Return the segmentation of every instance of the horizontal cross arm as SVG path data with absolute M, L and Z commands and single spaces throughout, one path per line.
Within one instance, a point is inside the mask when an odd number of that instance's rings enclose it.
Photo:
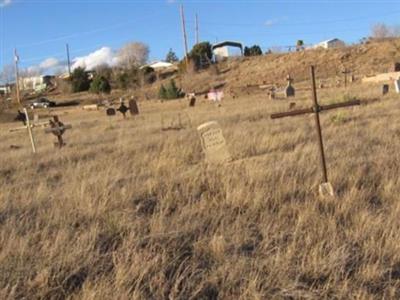
M 57 127 L 53 127 L 47 128 L 45 129 L 45 133 L 50 133 L 64 130 L 71 129 L 72 129 L 72 125 L 63 125 L 65 126 Z
M 313 113 L 314 111 L 314 109 L 312 108 L 305 108 L 307 109 L 302 109 L 290 111 L 288 112 L 276 113 L 271 115 L 271 119 L 275 119 L 287 117 L 291 116 L 304 115 L 302 114 Z
M 343 102 L 341 103 L 337 103 L 326 105 L 324 105 L 320 106 L 321 111 L 325 110 L 329 110 L 339 108 L 353 106 L 362 104 L 360 100 L 352 100 L 350 101 Z

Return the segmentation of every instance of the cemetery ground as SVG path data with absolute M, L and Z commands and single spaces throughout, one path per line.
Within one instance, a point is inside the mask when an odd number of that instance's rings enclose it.
M 318 89 L 320 103 L 325 104 L 354 99 L 362 100 L 361 106 L 320 113 L 330 180 L 337 195 L 333 198 L 320 198 L 317 187 L 321 181 L 317 140 L 313 115 L 308 115 L 272 121 L 269 114 L 288 110 L 290 102 L 296 101 L 296 108 L 307 108 L 313 104 L 308 82 L 296 85 L 296 99 L 269 100 L 265 92 L 231 99 L 228 95 L 219 108 L 199 97 L 191 109 L 185 99 L 161 103 L 154 100 L 139 102 L 140 115 L 123 119 L 121 115 L 107 117 L 104 111 L 87 112 L 76 108 L 58 109 L 57 113 L 62 121 L 74 127 L 63 135 L 66 146 L 59 150 L 53 146 L 55 137 L 35 128 L 37 153 L 32 155 L 27 133 L 8 133 L 15 123 L 0 123 L 0 298 L 55 299 L 246 299 L 378 299 L 400 298 L 400 210 L 399 193 L 400 148 L 399 97 L 393 90 L 382 98 L 381 85 L 352 84 L 347 88 Z M 217 121 L 220 125 L 233 161 L 220 165 L 206 164 L 196 127 L 208 121 Z M 190 117 L 182 130 L 161 130 L 161 114 L 173 115 L 179 112 Z

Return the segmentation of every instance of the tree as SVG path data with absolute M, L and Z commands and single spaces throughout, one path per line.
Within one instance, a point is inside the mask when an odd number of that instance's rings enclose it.
M 194 46 L 188 55 L 191 60 L 195 63 L 196 69 L 200 69 L 203 67 L 202 62 L 203 60 L 210 61 L 211 61 L 212 57 L 212 47 L 210 43 L 208 42 L 201 42 L 201 43 L 194 45 Z
M 129 43 L 125 45 L 120 49 L 118 53 L 118 57 L 119 63 L 122 67 L 127 68 L 135 67 L 143 65 L 147 62 L 149 54 L 149 47 L 146 45 L 142 43 L 136 42 L 132 42 L 134 43 Z
M 163 85 L 162 84 L 159 90 L 159 98 L 164 100 L 176 99 L 182 97 L 182 93 L 181 91 L 176 85 L 175 81 L 172 79 L 166 87 Z
M 2 70 L 0 73 L 0 82 L 2 82 L 6 84 L 8 84 L 15 80 L 15 69 L 13 65 L 11 64 L 6 64 L 8 65 L 4 65 Z
M 165 100 L 163 99 L 167 99 L 167 91 L 164 85 L 162 84 L 159 90 L 159 95 L 158 93 L 159 99 Z
M 296 44 L 296 51 L 299 51 L 304 50 L 304 41 L 302 40 L 298 40 Z
M 75 93 L 89 90 L 90 86 L 90 81 L 87 73 L 84 68 L 79 67 L 75 69 L 74 70 L 71 76 L 72 90 Z
M 95 77 L 90 85 L 90 92 L 98 94 L 103 93 L 109 94 L 111 91 L 111 86 L 109 82 L 105 77 L 100 75 L 96 75 L 96 77 Z
M 245 47 L 244 51 L 244 55 L 247 56 L 257 56 L 262 55 L 262 51 L 259 45 L 254 45 L 251 47 Z
M 171 63 L 173 63 L 179 61 L 179 60 L 175 53 L 172 49 L 170 49 L 166 56 L 166 57 L 165 61 Z
M 372 36 L 373 38 L 380 39 L 386 38 L 390 36 L 390 30 L 388 26 L 382 23 L 378 23 L 374 25 L 373 25 L 371 30 Z

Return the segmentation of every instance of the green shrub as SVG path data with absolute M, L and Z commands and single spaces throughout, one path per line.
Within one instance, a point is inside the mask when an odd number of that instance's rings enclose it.
M 93 79 L 93 80 L 90 86 L 90 92 L 98 94 L 100 93 L 104 93 L 109 94 L 111 91 L 111 86 L 109 82 L 104 76 L 98 75 Z
M 74 70 L 71 76 L 72 91 L 75 93 L 89 90 L 90 86 L 90 80 L 87 73 L 84 68 L 79 67 L 75 69 Z
M 212 47 L 210 43 L 208 42 L 201 42 L 203 43 L 196 44 L 192 49 L 188 55 L 190 60 L 194 62 L 195 65 L 197 70 L 203 68 L 204 68 L 203 61 L 205 61 L 210 62 L 212 58 Z M 209 65 L 208 63 L 207 66 Z
M 256 45 L 251 46 L 253 47 L 245 47 L 244 50 L 244 56 L 258 56 L 263 54 L 261 49 L 260 46 Z
M 175 81 L 173 80 L 171 80 L 167 86 L 161 85 L 160 89 L 159 90 L 159 98 L 165 100 L 176 99 L 182 97 L 183 95 L 181 91 L 176 85 Z
M 170 49 L 166 56 L 166 62 L 173 63 L 179 61 L 179 60 L 175 53 L 172 49 Z

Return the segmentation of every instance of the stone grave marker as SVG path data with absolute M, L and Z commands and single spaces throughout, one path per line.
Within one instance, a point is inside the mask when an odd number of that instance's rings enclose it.
M 223 136 L 222 131 L 218 123 L 214 121 L 208 122 L 201 125 L 197 128 L 200 135 L 201 143 L 203 150 L 205 153 L 206 160 L 211 163 L 221 163 L 228 162 L 232 160 L 231 156 L 227 150 L 225 138 Z
M 106 113 L 107 116 L 114 116 L 116 115 L 116 111 L 115 109 L 110 107 L 111 108 L 107 108 Z
M 190 107 L 195 107 L 196 102 L 196 98 L 195 95 L 193 95 L 190 97 L 189 106 Z
M 129 108 L 131 115 L 137 115 L 139 114 L 139 110 L 138 107 L 137 102 L 136 100 L 132 98 L 129 102 Z
M 287 98 L 296 96 L 295 95 L 295 90 L 293 86 L 292 87 L 293 80 L 289 74 L 287 77 L 287 79 L 288 83 L 285 89 L 285 97 Z
M 382 87 L 382 95 L 385 95 L 389 93 L 389 85 L 388 84 L 384 84 Z
M 398 79 L 394 81 L 396 93 L 398 93 L 399 95 L 400 91 L 400 79 Z
M 60 149 L 61 148 L 66 145 L 64 142 L 62 137 L 66 130 L 70 129 L 73 127 L 70 125 L 65 125 L 59 120 L 58 116 L 54 116 L 53 119 L 54 120 L 49 120 L 50 126 L 50 128 L 46 128 L 45 131 L 45 133 L 51 133 L 57 137 L 58 143 L 55 144 L 56 147 L 57 145 Z

